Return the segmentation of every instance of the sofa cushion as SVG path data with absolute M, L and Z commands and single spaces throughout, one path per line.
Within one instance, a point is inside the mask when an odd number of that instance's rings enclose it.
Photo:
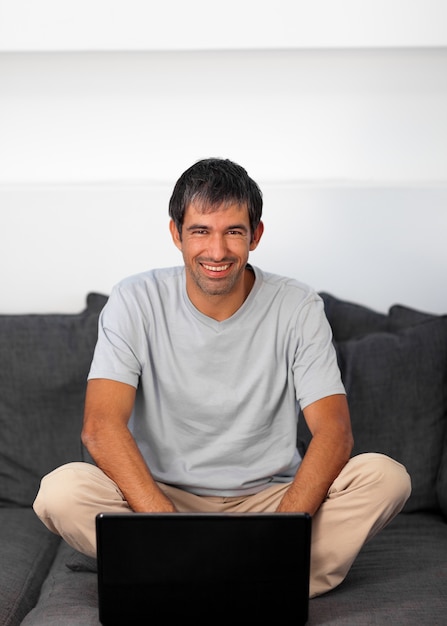
M 86 381 L 97 335 L 97 312 L 86 312 L 77 314 L 46 314 L 0 315 L 0 322 L 0 440 L 0 506 L 14 505 L 31 505 L 36 495 L 41 477 L 62 463 L 83 459 L 80 437 Z
M 446 590 L 447 570 L 447 526 L 441 517 L 430 513 L 415 513 L 411 515 L 399 515 L 384 529 L 363 547 L 343 583 L 335 590 L 311 600 L 309 608 L 309 625 L 342 626 L 382 626 L 388 624 L 392 626 L 440 626 L 446 623 L 447 594 Z
M 342 300 L 326 292 L 319 292 L 323 300 L 326 316 L 331 326 L 333 335 L 335 341 L 341 341 L 361 336 L 373 332 L 385 331 L 389 330 L 389 316 L 362 305 L 347 301 Z
M 390 330 L 412 326 L 422 322 L 437 318 L 438 316 L 433 314 L 420 311 L 401 305 L 397 304 L 390 307 L 388 315 L 389 321 L 389 330 Z
M 388 332 L 374 333 L 355 339 L 337 342 L 336 346 L 339 362 L 348 396 L 355 442 L 354 454 L 369 451 L 381 452 L 389 455 L 406 466 L 412 480 L 412 494 L 405 507 L 405 511 L 411 511 L 438 508 L 437 477 L 443 451 L 443 443 L 446 424 L 447 319 L 440 317 L 392 333 Z
M 391 328 L 398 328 L 407 327 L 431 319 L 435 319 L 437 316 L 433 314 L 417 310 L 398 304 L 392 306 L 389 311 L 390 324 Z M 446 428 L 446 436 L 444 442 L 441 462 L 438 474 L 437 482 L 436 486 L 439 504 L 444 517 L 447 519 L 447 425 Z M 445 406 L 447 407 L 447 388 L 445 388 Z M 447 408 L 446 409 L 446 421 L 447 419 Z
M 0 552 L 1 556 L 0 579 L 0 624 L 12 626 L 20 624 L 27 613 L 32 609 L 38 598 L 41 586 L 46 577 L 60 542 L 60 538 L 50 532 L 36 516 L 32 508 L 11 507 L 0 509 Z
M 68 569 L 66 563 L 72 558 L 73 549 L 64 542 L 62 542 L 47 578 L 43 584 L 38 602 L 22 622 L 20 626 L 100 626 L 98 606 L 97 581 L 97 574 L 92 571 Z
M 108 300 L 108 296 L 106 295 L 95 292 L 92 292 L 87 295 L 87 308 L 88 312 L 95 313 L 100 313 L 102 309 Z
M 342 300 L 326 292 L 320 292 L 319 296 L 323 299 L 326 316 L 331 326 L 335 341 L 342 341 L 381 331 L 391 332 L 417 324 L 430 319 L 435 319 L 440 316 L 418 310 L 399 304 L 392 305 L 387 313 L 381 313 L 363 305 L 348 301 Z
M 354 453 L 374 450 L 390 454 L 405 464 L 412 478 L 413 491 L 404 511 L 439 507 L 447 517 L 447 442 L 443 444 L 443 433 L 447 432 L 446 330 L 447 317 L 420 311 L 398 304 L 391 306 L 387 314 L 377 312 L 365 306 L 341 300 L 330 294 L 321 292 L 326 314 L 331 325 L 343 378 L 348 391 L 355 441 Z M 303 419 L 298 432 L 298 448 L 304 453 L 311 437 Z
M 93 557 L 88 556 L 73 549 L 72 550 L 66 561 L 66 567 L 72 571 L 89 572 L 97 573 L 97 559 Z
M 447 521 L 447 432 L 444 441 L 443 452 L 439 470 L 438 474 L 436 487 L 439 504 L 445 518 Z

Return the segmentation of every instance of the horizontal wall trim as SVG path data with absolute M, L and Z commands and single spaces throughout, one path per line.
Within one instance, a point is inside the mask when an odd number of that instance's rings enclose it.
M 331 44 L 283 44 L 265 44 L 257 46 L 218 46 L 198 47 L 192 46 L 186 47 L 172 46 L 168 47 L 132 46 L 112 46 L 108 47 L 92 46 L 82 48 L 74 46 L 68 47 L 43 45 L 38 47 L 32 46 L 22 46 L 10 47 L 0 44 L 0 55 L 5 54 L 115 54 L 151 53 L 158 54 L 178 53 L 183 54 L 235 53 L 290 52 L 335 52 L 382 51 L 386 52 L 399 51 L 442 51 L 447 49 L 447 41 L 436 41 L 438 42 L 410 43 L 393 44 L 389 43 L 380 44 L 364 43 L 341 43 L 337 45 Z
M 348 181 L 326 180 L 311 181 L 301 180 L 267 180 L 258 178 L 257 181 L 261 188 L 266 187 L 273 188 L 322 189 L 387 189 L 391 190 L 408 189 L 447 189 L 447 180 L 408 181 L 402 180 L 397 181 L 377 180 Z M 122 181 L 56 181 L 28 182 L 0 183 L 0 192 L 5 191 L 60 189 L 78 189 L 82 190 L 95 189 L 101 190 L 110 189 L 159 189 L 172 188 L 176 180 L 128 181 Z

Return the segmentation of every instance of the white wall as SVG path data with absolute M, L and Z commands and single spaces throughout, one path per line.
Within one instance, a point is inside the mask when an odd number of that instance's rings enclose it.
M 446 8 L 444 0 L 316 0 L 226 0 L 224 4 L 205 0 L 165 0 L 158 2 L 147 0 L 64 0 L 0 0 L 0 49 L 24 51 L 61 50 L 182 50 L 251 49 L 369 47 L 399 47 L 444 46 L 447 41 L 445 25 Z
M 159 181 L 171 183 L 192 161 L 209 155 L 226 156 L 244 163 L 254 177 L 267 181 L 299 181 L 374 184 L 424 184 L 447 180 L 447 49 L 399 50 L 335 50 L 164 52 L 121 53 L 0 53 L 0 182 L 48 182 Z
M 270 271 L 291 275 L 340 297 L 366 304 L 382 311 L 395 302 L 438 313 L 447 312 L 446 265 L 447 189 L 418 188 L 318 187 L 311 186 L 266 184 L 264 188 L 266 228 L 262 242 L 252 256 L 252 262 Z M 168 230 L 167 205 L 171 189 L 166 185 L 53 185 L 49 186 L 21 186 L 3 190 L 1 196 L 4 216 L 1 235 L 0 260 L 2 312 L 81 311 L 88 291 L 109 292 L 113 284 L 124 276 L 152 267 L 181 263 L 181 255 L 171 242 Z
M 194 161 L 205 156 L 227 156 L 243 164 L 264 189 L 266 234 L 252 260 L 266 269 L 292 275 L 336 295 L 385 311 L 395 301 L 432 312 L 447 312 L 447 101 L 447 50 L 446 9 L 442 2 L 389 2 L 363 3 L 363 14 L 353 2 L 343 2 L 351 20 L 326 2 L 281 2 L 282 18 L 271 21 L 272 4 L 258 1 L 259 28 L 248 28 L 250 2 L 245 4 L 236 29 L 228 28 L 231 1 L 218 29 L 215 16 L 202 15 L 202 27 L 186 27 L 178 21 L 169 22 L 175 2 L 165 3 L 157 14 L 157 37 L 148 38 L 152 4 L 108 2 L 90 2 L 90 21 L 82 20 L 83 2 L 71 3 L 71 15 L 61 13 L 61 3 L 0 2 L 0 312 L 76 311 L 82 309 L 88 290 L 107 291 L 123 276 L 150 267 L 182 262 L 168 237 L 167 203 L 174 180 Z M 328 28 L 321 15 L 330 15 L 333 28 Z M 191 8 L 204 9 L 205 4 L 196 0 Z M 289 28 L 292 16 L 299 27 Z

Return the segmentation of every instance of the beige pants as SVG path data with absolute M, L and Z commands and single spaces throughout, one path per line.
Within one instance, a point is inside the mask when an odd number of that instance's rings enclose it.
M 360 454 L 351 459 L 333 483 L 324 501 L 312 521 L 310 597 L 319 595 L 335 587 L 343 581 L 362 546 L 396 516 L 410 495 L 410 478 L 402 465 L 386 456 L 374 453 Z M 62 536 L 66 542 L 79 551 L 91 556 L 96 556 L 95 516 L 100 512 L 123 512 L 131 511 L 117 485 L 95 466 L 85 463 L 70 463 L 55 470 L 43 478 L 39 492 L 34 503 L 34 510 L 43 523 L 53 532 Z M 276 484 L 255 495 L 239 497 L 220 497 L 198 496 L 161 483 L 159 486 L 173 502 L 179 512 L 274 512 L 289 484 Z

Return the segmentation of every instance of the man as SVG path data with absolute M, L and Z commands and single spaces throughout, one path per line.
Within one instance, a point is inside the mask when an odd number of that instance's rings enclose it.
M 183 255 L 184 266 L 153 270 L 123 280 L 112 291 L 99 320 L 98 340 L 88 379 L 82 439 L 96 464 L 70 463 L 45 476 L 33 508 L 46 525 L 80 551 L 95 557 L 95 515 L 105 511 L 166 512 L 202 511 L 206 512 L 305 511 L 312 515 L 312 536 L 310 597 L 323 593 L 341 583 L 363 544 L 388 523 L 401 510 L 410 493 L 410 480 L 404 467 L 380 454 L 363 454 L 350 459 L 353 443 L 349 412 L 322 300 L 311 288 L 293 279 L 270 274 L 248 264 L 249 253 L 257 248 L 263 234 L 261 190 L 242 167 L 226 159 L 206 159 L 193 164 L 176 182 L 169 205 L 171 239 Z M 297 421 L 300 407 L 313 437 L 303 460 L 296 449 Z

